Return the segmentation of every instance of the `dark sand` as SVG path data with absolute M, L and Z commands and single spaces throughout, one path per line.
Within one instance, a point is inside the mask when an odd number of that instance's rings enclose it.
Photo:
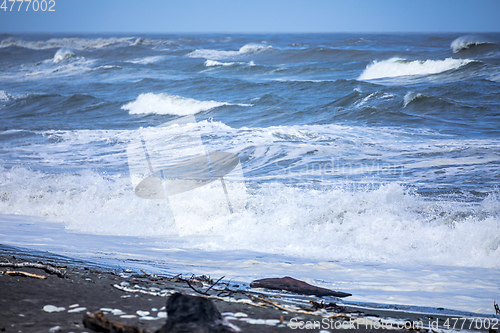
M 48 264 L 58 267 L 65 273 L 64 279 L 36 268 L 12 268 L 0 267 L 0 272 L 15 270 L 47 276 L 45 280 L 21 276 L 0 275 L 0 332 L 50 332 L 94 332 L 84 327 L 82 320 L 86 312 L 96 312 L 102 309 L 108 319 L 139 327 L 154 332 L 165 323 L 164 313 L 167 297 L 176 291 L 200 296 L 184 282 L 142 273 L 134 274 L 102 269 L 95 265 L 52 255 L 36 254 L 0 245 L 0 262 L 28 262 Z M 304 310 L 286 311 L 275 306 L 251 301 L 247 294 L 237 293 L 229 297 L 216 297 L 220 292 L 213 289 L 224 289 L 224 285 L 215 285 L 209 293 L 216 307 L 229 322 L 239 327 L 242 332 L 280 332 L 299 331 L 318 332 L 334 331 L 332 323 L 350 323 L 354 320 L 369 317 L 373 320 L 395 317 L 395 313 L 382 310 L 363 310 L 348 308 L 319 312 L 310 307 Z M 426 322 L 434 317 L 418 314 L 399 312 L 397 314 L 400 320 L 411 322 L 419 320 Z M 293 329 L 289 324 L 294 321 L 323 323 L 316 329 Z M 365 332 L 384 332 L 384 328 L 359 325 L 353 327 Z M 59 308 L 60 312 L 46 312 L 43 307 L 47 305 L 52 305 Z M 269 299 L 283 308 L 290 308 L 289 304 L 281 302 L 279 298 Z M 207 290 L 209 286 L 193 281 L 197 290 Z M 122 314 L 109 312 L 112 309 L 120 309 Z M 137 311 L 147 311 L 151 314 L 145 316 Z M 322 298 L 315 298 L 317 302 L 321 302 Z M 135 317 L 126 318 L 127 314 Z M 257 293 L 256 297 L 263 297 Z M 114 285 L 120 286 L 121 290 Z

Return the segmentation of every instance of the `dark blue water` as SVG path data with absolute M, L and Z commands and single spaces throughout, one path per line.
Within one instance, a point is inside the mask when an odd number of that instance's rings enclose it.
M 453 173 L 443 186 L 457 192 L 465 185 L 471 185 L 465 190 L 479 192 L 485 197 L 499 182 L 497 140 L 500 128 L 500 66 L 499 35 L 394 35 L 312 34 L 307 35 L 212 35 L 190 36 L 84 36 L 2 35 L 0 45 L 1 115 L 0 128 L 3 132 L 2 148 L 7 151 L 17 137 L 33 136 L 33 131 L 66 130 L 132 130 L 142 126 L 155 126 L 181 115 L 195 114 L 198 120 L 210 119 L 234 128 L 253 128 L 318 126 L 319 132 L 331 125 L 361 127 L 377 140 L 382 136 L 377 133 L 399 132 L 390 143 L 402 142 L 396 153 L 386 154 L 384 144 L 376 144 L 361 135 L 357 149 L 372 144 L 376 145 L 376 158 L 365 152 L 354 160 L 403 165 L 408 162 L 407 157 L 413 154 L 412 161 L 427 153 L 421 144 L 433 146 L 442 139 L 455 153 L 443 150 L 432 153 L 446 159 L 460 158 L 470 159 L 485 158 L 485 163 L 474 163 L 473 171 L 466 162 L 463 176 Z M 331 138 L 319 141 L 315 138 L 297 138 L 292 135 L 279 140 L 291 146 L 281 152 L 285 155 L 296 149 L 298 143 L 312 143 L 325 146 Z M 286 163 L 280 167 L 306 168 L 311 163 L 328 163 L 316 150 L 312 149 L 309 156 L 301 161 Z M 154 98 L 160 94 L 166 94 L 164 103 L 177 103 L 182 111 L 157 110 Z M 142 94 L 149 94 L 135 110 L 144 109 L 138 114 L 131 114 L 121 107 Z M 251 161 L 247 173 L 261 175 L 251 167 L 252 158 L 243 146 L 240 152 Z M 216 101 L 226 105 L 194 107 L 195 102 Z M 181 101 L 170 101 L 173 95 L 196 100 L 183 105 Z M 337 158 L 343 159 L 348 148 L 341 145 Z M 439 164 L 433 167 L 446 174 L 450 168 Z M 2 164 L 11 166 L 17 163 L 7 158 Z M 413 172 L 409 170 L 410 182 L 416 181 Z M 14 135 L 13 130 L 26 131 Z M 272 168 L 263 173 L 273 173 Z

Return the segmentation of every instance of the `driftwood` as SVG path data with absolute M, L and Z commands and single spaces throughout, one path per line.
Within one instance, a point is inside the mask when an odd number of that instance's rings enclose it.
M 248 296 L 252 302 L 259 302 L 276 307 L 276 308 L 284 311 L 293 312 L 298 312 L 298 311 L 286 308 L 270 300 L 263 298 L 251 295 L 252 294 L 247 294 L 247 298 Z
M 23 263 L 0 263 L 0 267 L 24 268 L 34 268 L 41 269 L 48 273 L 57 275 L 57 276 L 62 278 L 65 277 L 65 273 L 62 271 L 56 268 L 49 265 L 46 265 L 38 263 L 25 262 Z
M 337 305 L 337 304 L 332 302 L 330 303 L 324 303 L 323 301 L 320 303 L 317 302 L 313 300 L 311 300 L 309 301 L 312 306 L 314 310 L 322 309 L 329 310 L 334 310 L 332 311 L 340 312 L 345 311 L 345 308 Z
M 134 325 L 126 325 L 120 322 L 112 321 L 105 317 L 103 313 L 101 311 L 93 313 L 88 312 L 84 315 L 83 322 L 85 327 L 96 332 L 111 333 L 150 333 L 150 331 L 142 329 Z M 159 333 L 158 329 L 155 333 Z
M 6 271 L 2 272 L 3 275 L 18 276 L 22 276 L 26 277 L 42 279 L 46 279 L 47 277 L 45 276 L 31 273 L 19 271 Z
M 282 278 L 268 278 L 254 281 L 249 285 L 253 288 L 263 288 L 279 290 L 285 290 L 297 293 L 299 294 L 314 295 L 319 297 L 324 296 L 328 296 L 343 297 L 352 296 L 352 294 L 342 292 L 338 292 L 334 291 L 324 288 L 313 286 L 305 282 L 289 277 Z
M 208 292 L 224 278 L 224 276 L 220 277 L 215 283 L 210 279 L 207 280 L 211 283 L 211 284 L 209 288 L 205 291 L 198 290 L 192 286 L 190 280 L 184 280 L 184 282 L 186 282 L 191 289 L 200 294 L 204 295 L 208 295 Z M 191 282 L 193 279 L 192 277 Z M 204 277 L 206 276 L 201 276 Z

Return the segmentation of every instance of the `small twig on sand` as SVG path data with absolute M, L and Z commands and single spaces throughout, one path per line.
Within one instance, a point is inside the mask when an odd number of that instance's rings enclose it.
M 205 292 L 205 293 L 209 293 L 207 292 L 209 291 L 222 280 L 225 276 L 223 276 L 220 278 L 208 288 Z
M 18 276 L 22 276 L 41 279 L 46 279 L 47 277 L 45 276 L 31 273 L 19 271 L 6 271 L 2 272 L 3 275 Z
M 196 288 L 193 287 L 189 281 L 190 280 L 184 280 L 192 290 L 193 290 L 197 293 L 204 295 L 207 295 L 207 293 L 196 289 Z
M 247 293 L 246 296 L 250 298 L 254 303 L 257 299 L 257 301 L 271 305 L 281 310 L 291 312 L 297 312 L 297 311 L 290 309 L 284 307 L 276 303 L 266 299 L 251 295 L 252 294 Z M 303 311 L 303 312 L 310 313 L 310 312 Z
M 208 295 L 208 292 L 224 278 L 226 276 L 222 276 L 222 277 L 218 279 L 215 283 L 211 283 L 213 284 L 205 291 L 202 291 L 195 288 L 190 282 L 190 280 L 195 280 L 192 278 L 189 280 L 185 279 L 183 281 L 187 283 L 190 288 L 196 292 L 203 295 Z
M 57 275 L 59 277 L 64 278 L 66 274 L 62 271 L 56 268 L 51 266 L 38 263 L 25 262 L 23 263 L 0 263 L 0 267 L 24 268 L 34 268 L 41 269 L 48 273 Z
M 329 310 L 333 310 L 337 312 L 341 312 L 345 310 L 346 309 L 342 307 L 337 305 L 337 304 L 332 302 L 328 303 L 325 303 L 322 301 L 319 303 L 313 300 L 310 300 L 309 302 L 312 306 L 314 310 L 322 309 Z
M 221 297 L 230 296 L 234 294 L 239 293 L 245 294 L 245 292 L 241 290 L 235 290 L 231 289 L 226 286 L 225 289 L 220 291 L 217 295 L 219 297 Z

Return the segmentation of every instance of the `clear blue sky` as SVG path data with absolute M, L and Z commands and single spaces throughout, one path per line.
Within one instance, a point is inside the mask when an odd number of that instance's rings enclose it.
M 13 11 L 10 12 L 11 1 L 6 0 L 7 12 L 0 8 L 0 33 L 15 32 L 72 32 L 139 33 L 151 32 L 162 33 L 233 32 L 253 33 L 270 32 L 471 32 L 500 31 L 500 0 L 250 0 L 67 0 L 35 0 L 55 3 L 54 12 L 26 10 L 27 0 L 18 13 L 19 0 L 14 5 Z

